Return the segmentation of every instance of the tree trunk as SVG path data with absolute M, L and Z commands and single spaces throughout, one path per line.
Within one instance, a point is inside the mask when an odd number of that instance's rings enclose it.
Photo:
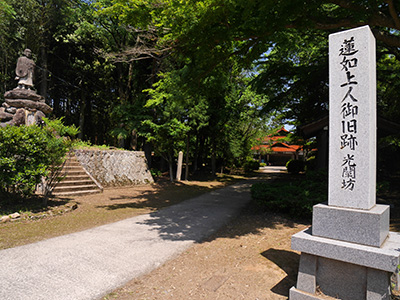
M 152 150 L 152 146 L 151 143 L 145 142 L 144 146 L 143 147 L 143 148 L 148 165 L 148 168 L 151 169 L 152 167 L 152 158 L 151 154 Z
M 131 141 L 130 148 L 135 151 L 137 150 L 138 139 L 137 138 L 137 133 L 135 129 L 133 129 L 131 133 Z
M 168 160 L 169 167 L 170 181 L 173 182 L 174 182 L 173 171 L 173 159 L 171 155 L 169 153 L 169 162 Z
M 118 83 L 118 93 L 120 104 L 124 105 L 127 101 L 126 92 L 125 94 L 124 78 L 124 69 L 122 63 L 120 63 L 116 65 L 117 69 Z M 118 147 L 121 148 L 125 149 L 125 139 L 121 137 L 119 138 L 118 139 Z M 122 128 L 125 125 L 122 123 L 118 125 Z M 128 142 L 129 144 L 129 139 Z
M 85 135 L 84 135 L 86 139 L 90 140 L 94 145 L 95 141 L 95 135 L 98 128 L 97 127 L 93 125 L 93 117 L 92 108 L 91 97 L 86 94 L 84 99 L 85 101 L 85 107 L 84 111 L 85 115 L 84 131 Z
M 205 139 L 203 135 L 201 135 L 199 139 L 197 150 L 197 157 L 196 166 L 196 170 L 203 167 L 204 157 L 204 156 L 208 154 L 209 153 L 205 153 Z
M 118 137 L 118 148 L 125 149 L 125 139 L 121 137 Z
M 215 176 L 216 174 L 216 144 L 214 140 L 212 143 L 212 154 L 211 159 L 212 175 Z
M 161 157 L 160 166 L 160 171 L 163 172 L 167 170 L 166 163 L 168 162 L 163 158 L 165 157 Z
M 48 59 L 47 50 L 45 46 L 42 46 L 40 49 L 40 53 L 42 64 L 41 74 L 42 80 L 40 86 L 39 94 L 45 98 L 46 101 L 48 89 L 48 79 L 47 81 L 48 73 Z
M 196 138 L 195 151 L 193 159 L 193 165 L 192 172 L 195 173 L 197 171 L 198 167 L 199 151 L 198 152 L 199 146 L 199 136 L 197 133 Z
M 125 104 L 127 99 L 125 91 L 124 80 L 124 69 L 122 64 L 120 62 L 118 65 L 117 63 L 118 89 L 118 95 L 120 99 L 120 103 L 123 104 Z
M 83 140 L 84 134 L 85 118 L 86 102 L 86 101 L 84 93 L 83 94 L 82 92 L 81 97 L 79 120 L 79 128 L 80 130 L 78 134 L 78 138 L 81 140 Z
M 185 161 L 186 159 L 185 176 L 185 181 L 188 181 L 189 173 L 189 148 L 190 136 L 191 135 L 187 134 L 186 147 L 186 157 Z
M 127 94 L 126 98 L 128 98 L 132 99 L 132 90 L 133 74 L 133 62 L 129 63 L 128 79 L 127 88 Z

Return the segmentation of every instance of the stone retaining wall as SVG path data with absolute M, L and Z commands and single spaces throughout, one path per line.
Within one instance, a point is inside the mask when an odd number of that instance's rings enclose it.
M 144 152 L 140 151 L 105 150 L 75 150 L 76 157 L 81 164 L 99 183 L 105 187 L 145 184 L 153 183 L 154 181 L 149 170 L 147 162 Z

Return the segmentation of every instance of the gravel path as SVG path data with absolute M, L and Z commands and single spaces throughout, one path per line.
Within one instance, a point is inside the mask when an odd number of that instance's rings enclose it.
M 114 223 L 28 245 L 0 251 L 0 263 L 2 270 L 0 277 L 0 299 L 64 299 L 98 299 L 127 282 L 158 267 L 168 260 L 177 256 L 197 241 L 200 241 L 214 232 L 240 211 L 250 200 L 249 189 L 253 181 L 249 180 L 214 191 L 153 213 L 139 216 Z

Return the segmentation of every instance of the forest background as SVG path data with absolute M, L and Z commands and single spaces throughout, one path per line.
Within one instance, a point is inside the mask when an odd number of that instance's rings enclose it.
M 342 30 L 364 25 L 370 26 L 377 40 L 378 115 L 392 122 L 400 120 L 400 2 L 392 0 L 302 0 L 208 0 L 200 1 L 178 0 L 0 0 L 0 102 L 4 101 L 3 94 L 16 86 L 14 71 L 16 61 L 26 47 L 32 49 L 37 66 L 35 87 L 53 109 L 53 117 L 63 117 L 66 124 L 80 126 L 79 138 L 94 144 L 106 144 L 128 149 L 144 150 L 149 160 L 152 151 L 172 164 L 180 150 L 184 151 L 192 165 L 192 172 L 206 165 L 214 173 L 220 168 L 242 165 L 252 155 L 250 150 L 256 139 L 268 129 L 289 121 L 296 126 L 315 121 L 328 113 L 328 34 Z M 399 150 L 400 140 L 397 134 L 387 136 L 379 141 L 380 157 L 389 160 L 386 165 L 393 168 L 400 162 Z

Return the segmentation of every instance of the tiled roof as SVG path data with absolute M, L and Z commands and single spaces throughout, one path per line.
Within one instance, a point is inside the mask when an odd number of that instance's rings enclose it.
M 259 150 L 263 148 L 265 149 L 269 149 L 274 152 L 291 152 L 295 153 L 296 151 L 301 150 L 301 146 L 299 145 L 289 145 L 285 143 L 274 143 L 272 146 L 268 145 L 257 145 L 252 148 L 252 150 Z
M 280 140 L 286 138 L 286 136 L 266 136 L 268 137 L 264 137 L 263 140 L 264 143 L 268 143 L 270 141 L 275 141 Z
M 290 145 L 284 142 L 280 141 L 284 139 L 288 136 L 282 135 L 273 135 L 282 133 L 286 134 L 291 132 L 287 131 L 283 126 L 281 129 L 277 131 L 273 134 L 271 134 L 259 140 L 262 140 L 262 144 L 252 147 L 252 150 L 259 151 L 257 150 L 264 149 L 268 149 L 273 152 L 279 153 L 280 152 L 286 152 L 294 153 L 302 149 L 302 146 L 298 145 Z

